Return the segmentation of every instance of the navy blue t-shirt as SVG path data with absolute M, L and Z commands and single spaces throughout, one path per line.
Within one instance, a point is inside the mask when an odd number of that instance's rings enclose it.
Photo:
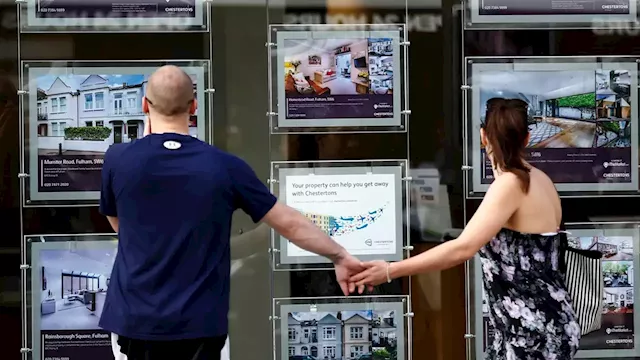
M 128 144 L 115 144 L 107 151 L 103 167 L 100 210 L 103 215 L 119 218 L 119 245 L 100 322 L 104 330 L 135 339 L 146 340 L 171 340 L 223 336 L 227 334 L 230 284 L 230 230 L 233 211 L 241 208 L 256 222 L 260 221 L 275 204 L 277 200 L 244 161 L 190 136 L 171 133 L 150 135 Z

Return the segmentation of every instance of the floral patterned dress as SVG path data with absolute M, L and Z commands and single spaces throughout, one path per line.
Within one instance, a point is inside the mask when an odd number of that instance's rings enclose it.
M 500 360 L 571 360 L 577 351 L 581 332 L 564 283 L 564 275 L 559 268 L 561 238 L 559 234 L 550 235 L 526 234 L 503 228 L 480 252 L 483 274 L 483 280 L 488 306 L 491 331 L 494 335 L 492 341 L 488 346 L 485 359 Z

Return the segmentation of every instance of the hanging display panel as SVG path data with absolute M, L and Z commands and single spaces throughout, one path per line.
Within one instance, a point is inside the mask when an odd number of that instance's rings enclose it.
M 577 28 L 614 27 L 618 24 L 622 25 L 637 22 L 637 0 L 542 0 L 532 1 L 510 0 L 466 0 L 466 28 L 516 28 Z
M 640 329 L 640 315 L 634 311 L 634 301 L 636 293 L 639 289 L 634 279 L 640 277 L 640 246 L 639 227 L 635 224 L 578 223 L 567 224 L 569 245 L 575 248 L 599 251 L 603 253 L 602 268 L 604 286 L 601 328 L 581 337 L 577 358 L 629 358 L 640 356 L 640 338 L 634 333 Z M 477 260 L 474 262 L 475 284 L 475 308 L 483 311 L 476 311 L 475 328 L 477 338 L 482 340 L 476 343 L 478 354 L 483 354 L 490 344 L 493 335 L 489 323 L 489 308 L 484 295 L 482 281 L 483 271 L 481 262 Z
M 146 91 L 148 77 L 160 66 L 169 64 L 179 66 L 192 77 L 194 85 L 194 93 L 199 102 L 198 108 L 190 121 L 190 134 L 207 142 L 209 107 L 208 81 L 209 61 L 184 61 L 166 62 L 150 61 L 109 63 L 105 62 L 61 62 L 23 62 L 24 93 L 21 100 L 24 125 L 24 168 L 22 172 L 27 174 L 24 198 L 25 206 L 60 205 L 80 206 L 98 203 L 101 180 L 101 171 L 105 152 L 113 144 L 130 142 L 143 136 L 146 115 L 142 109 L 142 100 Z
M 410 320 L 407 296 L 382 296 L 380 297 L 317 298 L 274 299 L 274 333 L 275 339 L 274 360 L 301 359 L 394 359 L 401 360 L 410 359 L 410 346 L 406 341 L 410 336 Z
M 468 196 L 480 196 L 486 192 L 493 179 L 493 171 L 490 159 L 480 139 L 480 129 L 485 120 L 487 104 L 492 98 L 518 99 L 527 103 L 530 138 L 525 155 L 530 163 L 547 174 L 554 182 L 561 195 L 566 196 L 609 194 L 638 194 L 638 84 L 636 59 L 611 57 L 607 58 L 573 57 L 569 58 L 468 58 L 466 101 L 467 143 L 470 148 L 466 152 L 470 169 Z
M 405 118 L 407 114 L 405 102 L 406 46 L 404 42 L 404 25 L 365 25 L 351 26 L 317 25 L 294 26 L 288 25 L 271 25 L 270 30 L 272 41 L 270 48 L 271 72 L 270 76 L 271 100 L 270 116 L 272 133 L 341 132 L 405 131 Z
M 129 0 L 125 2 L 113 0 L 88 1 L 84 0 L 26 0 L 20 2 L 22 11 L 20 19 L 20 32 L 67 32 L 71 31 L 94 32 L 131 32 L 142 31 L 147 32 L 208 31 L 208 7 L 206 1 L 200 0 Z
M 83 234 L 81 235 L 35 235 L 25 236 L 30 271 L 27 288 L 30 294 L 23 297 L 27 302 L 23 311 L 27 313 L 27 321 L 30 321 L 28 346 L 31 350 L 33 359 L 57 359 L 80 360 L 84 359 L 113 360 L 113 354 L 111 346 L 111 334 L 101 329 L 98 324 L 102 311 L 117 250 L 116 234 Z
M 323 162 L 272 162 L 271 190 L 280 201 L 301 212 L 347 250 L 351 254 L 362 260 L 384 259 L 391 262 L 404 259 L 408 222 L 406 171 L 407 160 L 365 160 L 367 161 Z M 326 266 L 330 261 L 298 247 L 273 231 L 272 235 L 275 257 L 274 263 L 277 270 L 298 264 L 313 264 Z

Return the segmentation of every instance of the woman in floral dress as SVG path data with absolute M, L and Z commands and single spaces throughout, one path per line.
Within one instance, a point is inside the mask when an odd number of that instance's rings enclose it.
M 479 252 L 482 264 L 484 288 L 487 298 L 493 337 L 486 353 L 486 359 L 497 360 L 571 360 L 579 347 L 580 331 L 559 264 L 561 260 L 561 237 L 558 232 L 562 216 L 560 201 L 553 182 L 541 171 L 530 165 L 524 158 L 524 151 L 529 142 L 528 105 L 525 101 L 493 98 L 487 102 L 486 120 L 481 130 L 482 146 L 492 164 L 494 180 L 479 207 L 459 237 L 412 258 L 394 263 L 375 261 L 364 263 L 366 270 L 350 279 L 358 285 L 375 286 L 395 278 L 451 268 L 470 259 Z

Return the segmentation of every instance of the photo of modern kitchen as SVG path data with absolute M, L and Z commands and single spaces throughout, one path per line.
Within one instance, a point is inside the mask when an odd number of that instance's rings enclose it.
M 40 251 L 40 268 L 35 270 L 41 272 L 41 298 L 40 311 L 41 317 L 40 330 L 86 330 L 99 329 L 98 323 L 105 300 L 112 268 L 116 253 L 115 248 L 113 250 L 102 248 L 100 249 L 84 249 L 44 250 Z

